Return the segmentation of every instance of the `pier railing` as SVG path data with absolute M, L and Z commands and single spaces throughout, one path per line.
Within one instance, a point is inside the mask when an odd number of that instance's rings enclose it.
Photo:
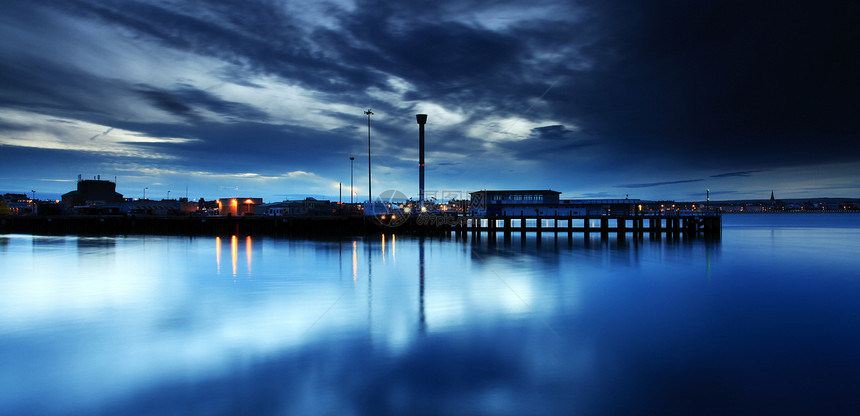
M 447 217 L 418 216 L 415 222 L 415 226 L 426 228 L 434 227 L 447 231 L 462 233 L 484 232 L 493 233 L 596 233 L 607 234 L 611 233 L 624 234 L 628 233 L 641 234 L 702 234 L 708 236 L 719 235 L 721 231 L 721 217 L 718 213 L 708 212 L 695 212 L 691 213 L 644 213 L 615 215 L 611 214 L 595 215 L 539 216 L 534 215 L 502 216 L 473 216 Z

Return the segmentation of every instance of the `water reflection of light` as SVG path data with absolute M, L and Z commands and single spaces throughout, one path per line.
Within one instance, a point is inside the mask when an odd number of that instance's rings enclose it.
M 236 235 L 231 236 L 231 250 L 232 270 L 232 274 L 235 276 L 237 273 L 237 268 L 238 246 L 238 239 Z
M 252 240 L 250 236 L 246 236 L 246 250 L 247 266 L 247 270 L 249 275 L 251 274 L 252 256 Z
M 381 244 L 382 252 L 382 260 L 384 264 L 385 262 L 385 236 L 383 233 L 381 237 L 382 245 Z
M 220 274 L 221 246 L 221 242 L 222 244 L 220 237 L 216 237 L 215 241 L 216 243 L 216 255 L 217 273 Z
M 396 237 L 393 233 L 392 235 L 391 248 L 392 261 L 396 264 Z
M 352 242 L 353 248 L 353 255 L 352 259 L 353 273 L 353 277 L 354 283 L 357 279 L 357 243 L 358 242 L 354 241 Z
M 425 273 L 424 250 L 424 239 L 422 238 L 419 242 L 419 333 L 426 333 L 426 322 L 424 298 L 425 284 Z

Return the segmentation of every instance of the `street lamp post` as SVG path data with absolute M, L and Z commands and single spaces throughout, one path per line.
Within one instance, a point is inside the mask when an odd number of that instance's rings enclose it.
M 149 187 L 144 187 L 143 192 L 143 200 L 146 200 L 146 191 L 148 188 Z
M 353 193 L 354 193 L 353 189 L 353 185 L 354 165 L 354 157 L 350 157 L 351 172 L 350 187 L 350 201 L 351 205 L 354 201 L 353 200 Z
M 169 189 L 167 192 L 167 198 L 169 201 L 169 198 L 170 200 L 169 195 L 171 191 Z
M 371 117 L 374 113 L 369 108 L 365 113 L 368 119 L 368 196 L 369 194 L 368 202 L 373 203 L 372 196 L 372 184 L 371 177 L 372 179 L 371 168 L 371 149 L 370 145 L 371 121 Z

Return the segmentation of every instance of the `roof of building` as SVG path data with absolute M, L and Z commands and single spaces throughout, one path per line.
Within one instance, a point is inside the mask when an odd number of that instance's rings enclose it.
M 489 193 L 547 193 L 562 194 L 558 191 L 548 190 L 479 190 L 481 191 L 470 192 L 470 194 L 480 193 L 484 192 Z

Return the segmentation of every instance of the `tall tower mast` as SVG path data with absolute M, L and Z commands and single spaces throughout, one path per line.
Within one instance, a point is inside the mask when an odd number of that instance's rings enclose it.
M 371 117 L 374 113 L 369 109 L 364 113 L 367 115 L 368 123 L 368 196 L 369 194 L 368 202 L 373 202 L 372 196 L 371 165 L 371 150 L 370 143 L 371 121 Z
M 424 128 L 427 118 L 427 114 L 417 114 L 416 116 L 419 127 L 419 207 L 423 212 L 424 204 L 424 165 L 425 167 L 424 158 Z

